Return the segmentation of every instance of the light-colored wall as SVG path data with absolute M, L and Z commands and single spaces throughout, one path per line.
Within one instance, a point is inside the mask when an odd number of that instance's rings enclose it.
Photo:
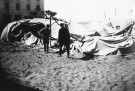
M 10 14 L 11 18 L 11 22 L 15 20 L 15 15 L 20 14 L 18 15 L 22 15 L 22 20 L 25 16 L 29 16 L 31 11 L 34 11 L 36 7 L 36 5 L 40 5 L 41 10 L 44 10 L 44 6 L 45 8 L 44 4 L 44 0 L 0 0 L 0 25 L 4 22 L 3 19 L 3 14 Z M 4 2 L 9 2 L 9 10 L 5 10 L 4 7 Z M 16 3 L 20 3 L 20 10 L 16 10 Z M 30 10 L 26 10 L 26 4 L 30 4 Z M 38 12 L 38 16 L 43 17 L 43 15 L 42 14 Z

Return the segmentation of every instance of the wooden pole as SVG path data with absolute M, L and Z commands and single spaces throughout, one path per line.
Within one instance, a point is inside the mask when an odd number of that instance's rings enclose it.
M 50 48 L 51 46 L 51 35 L 52 37 L 51 32 L 52 34 L 51 27 L 51 20 L 52 16 L 50 16 Z

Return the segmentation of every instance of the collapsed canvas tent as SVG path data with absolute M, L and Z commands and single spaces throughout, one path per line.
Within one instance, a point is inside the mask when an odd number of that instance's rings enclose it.
M 122 49 L 129 48 L 133 45 L 134 45 L 135 40 L 133 40 L 135 39 L 131 36 L 124 37 L 120 36 L 104 37 L 101 37 L 97 36 L 93 37 L 88 36 L 86 37 L 80 42 L 78 41 L 79 42 L 75 42 L 75 47 L 80 50 L 80 52 L 86 53 L 90 53 L 96 55 L 103 55 L 116 54 L 114 55 L 118 54 L 122 54 Z M 135 52 L 135 48 L 133 50 L 132 48 L 132 52 L 134 50 Z M 129 53 L 128 51 L 127 53 Z
M 128 20 L 124 19 L 126 20 L 121 20 L 118 22 L 117 22 L 118 20 L 107 21 L 101 22 L 91 22 L 91 23 L 86 25 L 80 24 L 74 23 L 76 24 L 72 24 L 68 27 L 70 27 L 70 33 L 75 35 L 86 36 L 84 35 L 95 36 L 111 36 L 118 35 L 122 35 L 128 31 L 126 30 L 131 30 L 128 28 L 132 28 L 134 21 L 133 19 L 126 19 Z M 119 26 L 120 26 L 120 29 L 117 29 L 114 27 Z
M 128 20 L 131 22 L 126 22 L 122 21 L 126 24 L 120 24 L 123 26 L 118 30 L 110 26 L 109 27 L 107 23 L 112 23 L 112 26 L 116 26 L 118 24 L 114 24 L 116 23 L 110 21 L 110 22 L 105 23 L 99 22 L 92 22 L 89 24 L 84 25 L 82 24 L 72 22 L 68 27 L 71 35 L 71 39 L 73 40 L 73 45 L 74 47 L 79 49 L 81 52 L 86 53 L 91 53 L 95 55 L 101 55 L 116 54 L 120 54 L 123 52 L 122 49 L 130 49 L 134 44 L 134 40 L 135 30 L 134 32 L 135 27 L 134 22 L 133 20 Z M 18 35 L 19 36 L 19 38 L 26 36 L 29 36 L 27 35 L 22 35 L 26 33 L 30 34 L 24 30 L 26 29 L 22 30 L 26 32 L 24 33 L 20 32 L 19 28 L 17 27 L 21 26 L 21 23 L 27 23 L 27 25 L 31 26 L 39 24 L 43 25 L 50 24 L 50 20 L 48 19 L 34 18 L 36 19 L 21 20 L 18 22 L 16 21 L 8 24 L 3 31 L 1 35 L 1 39 L 5 41 L 10 41 L 11 36 L 8 36 L 12 34 L 12 31 L 18 31 L 15 37 L 16 38 L 18 39 Z M 55 22 L 57 21 L 52 20 L 51 23 L 51 37 L 57 39 L 58 37 L 58 32 L 60 28 L 59 24 L 64 22 L 60 21 Z M 30 36 L 25 40 L 26 44 L 30 45 L 34 43 L 32 42 L 37 42 L 38 38 L 37 33 L 42 27 L 41 27 L 35 31 L 36 32 L 31 31 Z M 118 25 L 120 25 L 119 23 Z M 19 35 L 21 35 L 21 37 L 20 36 Z
M 18 21 L 20 22 L 16 21 L 12 22 L 7 25 L 2 32 L 1 36 L 1 40 L 6 41 L 11 41 L 11 40 L 10 36 L 12 31 L 14 31 L 14 29 L 18 27 L 20 24 L 20 23 L 24 22 L 28 22 L 29 20 L 30 19 L 25 19 L 23 20 Z
M 80 50 L 80 52 L 85 53 L 90 53 L 96 55 L 102 55 L 117 54 L 121 54 L 125 53 L 124 54 L 128 53 L 135 52 L 135 48 L 133 47 L 135 43 L 135 39 L 134 41 L 135 35 L 134 37 L 135 33 L 135 29 L 134 31 L 135 28 L 134 21 L 131 22 L 129 22 L 123 26 L 123 28 L 118 30 L 111 28 L 107 28 L 109 27 L 105 25 L 97 28 L 97 30 L 95 29 L 100 35 L 98 36 L 92 36 L 86 35 L 80 38 L 80 40 L 75 40 L 77 41 L 73 43 L 73 47 L 74 46 L 73 48 L 78 48 L 76 49 Z M 126 53 L 122 50 L 129 50 Z M 104 34 L 103 32 L 104 30 Z
M 45 26 L 42 25 L 45 25 L 50 24 L 50 20 L 48 19 L 35 18 L 33 19 L 21 20 L 9 23 L 4 29 L 1 35 L 1 39 L 4 41 L 11 41 L 11 43 L 13 39 L 13 41 L 20 40 L 21 42 L 21 38 L 26 37 L 28 32 L 29 35 L 30 33 L 29 39 L 28 36 L 25 40 L 26 44 L 30 45 L 31 44 L 37 41 L 39 37 L 38 32 L 39 31 Z M 51 20 L 51 37 L 56 38 L 58 38 L 58 31 L 60 27 L 57 23 L 61 23 L 63 21 L 58 22 L 60 21 L 57 22 L 53 20 Z M 12 39 L 11 37 L 12 35 Z
M 56 22 L 55 20 L 51 20 L 51 37 L 56 38 L 57 40 L 58 36 L 58 32 L 60 28 L 60 26 L 58 24 L 62 23 L 62 21 L 58 21 Z M 35 18 L 31 20 L 30 19 L 29 23 L 38 23 L 39 22 L 44 24 L 45 25 L 50 24 L 50 20 L 49 19 Z
M 118 31 L 118 30 L 112 28 L 107 26 L 103 23 L 99 22 L 93 22 L 89 24 L 85 25 L 80 24 L 72 22 L 69 26 L 69 30 L 72 35 L 78 35 L 82 37 L 85 36 L 89 35 L 90 36 L 108 36 L 117 34 L 121 33 L 121 31 L 125 30 L 123 29 Z M 26 22 L 30 25 L 28 26 L 32 26 L 32 24 L 41 23 L 45 25 L 48 24 L 50 24 L 50 21 L 49 19 L 35 18 L 33 19 L 23 20 L 19 20 L 19 22 L 17 21 L 10 23 L 6 26 L 1 35 L 1 39 L 5 41 L 9 41 L 9 36 L 13 30 L 14 32 L 16 27 L 17 28 L 19 25 L 20 27 L 20 22 L 24 23 Z M 56 40 L 58 37 L 58 32 L 60 28 L 60 26 L 56 23 L 60 23 L 59 24 L 63 22 L 61 21 L 57 21 L 57 22 L 53 20 L 51 22 L 52 23 L 51 26 L 51 37 L 55 38 Z M 113 24 L 115 24 L 114 21 Z M 19 30 L 20 29 L 16 30 L 19 31 Z M 129 25 L 131 25 L 130 23 Z
M 91 35 L 95 34 L 95 30 L 94 32 L 93 30 L 89 28 L 84 25 L 78 23 L 72 22 L 69 26 L 69 31 L 71 34 L 83 36 L 87 35 Z M 89 26 L 88 24 L 87 26 Z

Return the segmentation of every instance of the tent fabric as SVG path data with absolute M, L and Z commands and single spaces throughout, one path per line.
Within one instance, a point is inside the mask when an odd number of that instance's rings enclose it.
M 123 33 L 124 31 L 124 29 L 120 30 L 113 29 L 113 28 L 106 25 L 106 23 L 102 22 L 92 22 L 89 24 L 85 25 L 73 22 L 71 22 L 71 24 L 69 26 L 69 32 L 74 35 L 78 35 L 82 37 L 85 36 L 89 35 L 90 36 L 106 36 L 119 35 Z M 9 41 L 8 37 L 9 31 L 13 31 L 15 27 L 19 26 L 20 23 L 16 21 L 15 22 L 9 23 L 4 29 L 1 35 L 1 39 L 5 41 Z M 58 32 L 60 28 L 60 26 L 55 22 L 57 21 L 51 20 L 52 25 L 51 28 L 51 37 L 55 38 L 56 40 L 58 37 Z M 35 18 L 33 19 L 28 19 L 29 24 L 37 23 L 41 23 L 45 25 L 48 24 L 50 24 L 50 20 L 49 19 Z M 131 26 L 132 22 L 131 24 L 131 19 L 129 24 L 129 22 L 125 22 L 127 23 L 123 25 L 126 25 L 125 28 L 128 28 L 126 27 Z M 19 20 L 20 22 L 24 22 L 27 20 L 23 19 L 25 20 Z M 59 24 L 63 22 L 62 21 L 58 21 Z M 111 23 L 115 24 L 114 22 Z
M 71 23 L 69 26 L 69 32 L 72 34 L 83 36 L 87 35 L 91 35 L 95 34 L 96 31 L 92 30 L 89 28 L 81 24 L 75 23 Z
M 128 22 L 123 26 L 124 27 L 118 30 L 111 27 L 106 24 L 108 23 L 100 22 L 92 22 L 90 25 L 86 26 L 81 25 L 81 26 L 78 24 L 76 24 L 76 26 L 71 25 L 71 28 L 69 25 L 70 29 L 70 33 L 73 35 L 71 37 L 75 39 L 77 40 L 77 37 L 75 38 L 75 36 L 79 36 L 82 38 L 85 36 L 96 36 L 107 37 L 111 36 L 109 37 L 114 36 L 127 36 L 135 34 L 135 33 L 132 32 L 135 32 L 131 30 L 135 29 L 134 26 L 134 22 L 132 21 Z M 80 38 L 79 40 L 81 40 Z
M 86 35 L 92 35 L 96 33 L 97 33 L 101 36 L 107 36 L 118 35 L 122 35 L 128 27 L 132 26 L 134 22 L 134 19 L 130 17 L 124 17 L 126 18 L 117 17 L 117 16 L 107 21 L 96 21 L 98 22 L 94 21 L 91 21 L 91 23 L 86 25 L 83 25 L 82 23 L 82 28 L 83 27 L 82 29 L 78 29 L 80 33 L 79 33 L 81 36 Z M 77 34 L 77 29 L 72 29 L 76 32 L 73 34 Z M 116 29 L 116 26 L 120 26 L 120 29 Z M 83 32 L 84 30 L 85 34 L 83 34 Z M 77 24 L 80 26 L 81 24 Z M 87 30 L 85 29 L 86 27 L 87 29 Z
M 58 32 L 60 28 L 60 26 L 55 22 L 57 21 L 51 20 L 51 37 L 56 38 L 57 40 L 58 36 Z M 32 19 L 28 22 L 31 23 L 41 23 L 45 25 L 50 24 L 50 20 L 49 19 L 35 18 L 33 19 Z M 62 22 L 58 21 L 59 24 Z
M 125 32 L 127 32 L 124 30 L 128 30 L 126 31 L 130 30 L 130 29 L 134 24 L 133 20 L 131 19 L 127 20 L 129 19 L 125 20 L 125 22 L 123 19 L 123 22 L 118 22 L 120 23 L 112 21 L 108 21 L 107 23 L 101 22 L 96 22 L 91 24 L 91 29 L 94 30 L 100 34 L 100 36 L 108 36 L 117 35 L 121 35 Z M 120 25 L 121 28 L 119 30 L 115 28 L 113 28 L 107 25 L 109 23 L 111 23 L 113 27 L 114 26 Z
M 133 37 L 128 37 L 130 36 L 126 37 L 119 36 L 105 37 L 98 36 L 92 37 L 88 36 L 82 40 L 84 41 L 82 42 L 79 42 L 78 43 L 79 46 L 76 46 L 76 48 L 79 47 L 78 49 L 81 49 L 81 52 L 87 53 L 91 53 L 95 55 L 105 55 L 112 54 L 112 53 L 117 51 L 118 52 L 119 52 L 119 48 L 127 48 L 133 45 L 134 41 Z M 81 43 L 81 47 L 80 44 L 80 43 Z M 77 45 L 76 43 L 75 45 Z
M 114 28 L 117 26 L 120 26 L 120 30 L 121 30 L 125 29 L 128 25 L 134 21 L 134 19 L 130 17 L 124 17 L 126 18 L 116 17 L 118 16 L 114 17 L 111 19 L 110 19 L 109 23 L 110 21 Z
M 9 23 L 4 29 L 1 35 L 1 39 L 5 41 L 9 41 L 8 34 L 9 36 L 9 32 L 13 30 L 15 26 L 19 25 L 15 23 L 17 22 L 11 22 L 13 23 Z
M 1 39 L 4 41 L 10 41 L 9 38 L 9 34 L 10 36 L 11 32 L 15 30 L 15 28 L 17 28 L 20 24 L 20 22 L 26 22 L 27 20 L 27 24 L 30 26 L 32 26 L 34 24 L 41 23 L 45 25 L 48 24 L 50 24 L 50 20 L 49 19 L 45 19 L 35 18 L 34 19 L 30 19 L 26 20 L 27 19 L 12 22 L 7 25 L 4 29 L 1 35 Z M 58 31 L 60 27 L 53 19 L 51 22 L 52 24 L 51 28 L 52 26 L 51 36 L 54 38 L 58 38 Z M 25 31 L 24 29 L 23 31 Z
M 32 34 L 31 34 L 29 38 L 25 40 L 25 44 L 30 45 L 35 43 L 38 39 Z
M 106 23 L 97 22 L 93 22 L 90 24 L 85 25 L 77 23 L 72 22 L 69 26 L 69 32 L 71 33 L 71 37 L 76 40 L 73 40 L 74 43 L 72 44 L 82 52 L 87 53 L 92 53 L 95 55 L 106 55 L 115 53 L 118 54 L 122 53 L 122 50 L 120 49 L 127 48 L 128 48 L 134 45 L 135 26 L 134 22 L 124 22 L 123 26 L 124 27 L 119 30 L 117 30 L 113 28 L 106 25 Z M 14 31 L 19 25 L 20 27 L 20 22 L 14 21 L 16 22 L 9 23 L 4 29 L 1 35 L 1 39 L 5 41 L 9 41 L 9 39 L 10 31 Z M 52 20 L 51 23 L 51 37 L 52 37 L 56 39 L 58 38 L 58 34 L 60 27 L 56 22 L 57 21 Z M 30 25 L 34 23 L 41 23 L 45 25 L 48 24 L 50 24 L 50 20 L 48 19 L 44 19 L 37 18 L 33 19 L 30 19 L 27 21 Z M 29 37 L 25 42 L 26 44 L 30 45 L 32 44 L 38 40 L 34 34 L 30 36 Z M 21 22 L 26 22 L 26 20 L 22 20 Z M 59 24 L 63 22 L 59 21 L 58 21 Z M 37 31 L 39 31 L 38 29 Z M 96 34 L 97 32 L 97 36 Z
M 9 36 L 12 31 L 14 31 L 14 29 L 20 25 L 20 22 L 26 22 L 30 20 L 28 19 L 22 19 L 24 20 L 15 21 L 8 24 L 7 25 L 3 30 L 1 36 L 1 40 L 5 41 L 9 41 Z

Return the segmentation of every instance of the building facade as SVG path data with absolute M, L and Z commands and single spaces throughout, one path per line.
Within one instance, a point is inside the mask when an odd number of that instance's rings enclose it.
M 3 26 L 9 23 L 10 22 L 21 19 L 32 18 L 32 17 L 34 14 L 36 18 L 37 17 L 44 17 L 44 15 L 39 12 L 36 12 L 36 9 L 39 9 L 39 7 L 41 11 L 44 11 L 44 0 L 0 0 L 0 26 Z M 35 12 L 37 13 L 35 15 Z

